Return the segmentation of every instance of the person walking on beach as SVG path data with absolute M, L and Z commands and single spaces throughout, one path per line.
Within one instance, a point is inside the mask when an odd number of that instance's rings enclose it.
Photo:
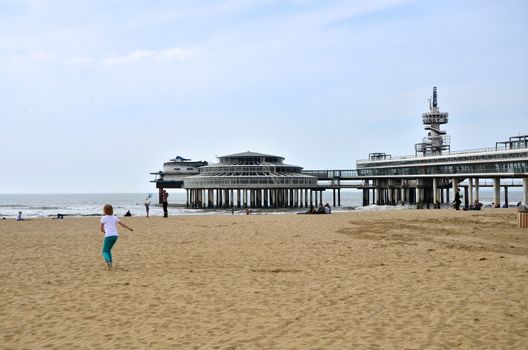
M 150 199 L 150 195 L 146 197 L 144 205 L 145 205 L 146 212 L 146 216 L 148 219 L 149 215 L 149 211 L 151 202 Z
M 166 190 L 163 190 L 162 195 L 162 204 L 164 213 L 164 217 L 168 217 L 168 197 L 169 195 Z
M 454 202 L 455 208 L 456 210 L 460 210 L 461 198 L 460 192 L 460 188 L 457 188 L 457 190 L 455 194 L 455 198 Z
M 113 215 L 113 208 L 111 204 L 106 204 L 103 209 L 104 215 L 101 219 L 101 225 L 100 230 L 105 234 L 102 252 L 102 254 L 106 264 L 107 270 L 112 270 L 112 256 L 111 251 L 116 242 L 118 238 L 117 224 L 121 225 L 131 231 L 133 231 L 133 229 L 121 222 L 118 217 Z

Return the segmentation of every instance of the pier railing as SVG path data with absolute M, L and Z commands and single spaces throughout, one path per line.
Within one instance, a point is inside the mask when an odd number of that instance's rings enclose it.
M 356 177 L 359 175 L 358 174 L 357 170 L 303 170 L 302 173 L 308 175 L 314 176 L 321 180 L 323 179 L 346 178 Z
M 512 147 L 500 146 L 494 147 L 473 149 L 469 149 L 457 151 L 451 151 L 440 154 L 421 154 L 398 156 L 392 156 L 390 160 L 412 159 L 433 157 L 453 155 L 459 155 L 480 153 L 484 153 L 504 151 L 510 151 L 522 149 L 527 149 L 528 147 L 522 146 L 518 147 Z M 373 162 L 373 160 L 367 159 L 361 159 L 357 161 L 358 163 L 367 162 Z

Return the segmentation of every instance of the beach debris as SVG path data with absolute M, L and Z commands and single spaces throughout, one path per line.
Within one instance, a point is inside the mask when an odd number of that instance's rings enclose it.
M 484 261 L 488 259 L 484 257 L 483 257 L 478 260 L 480 261 Z
M 301 272 L 301 270 L 293 269 L 288 269 L 277 268 L 273 269 L 253 269 L 249 270 L 252 272 L 267 273 L 294 273 Z

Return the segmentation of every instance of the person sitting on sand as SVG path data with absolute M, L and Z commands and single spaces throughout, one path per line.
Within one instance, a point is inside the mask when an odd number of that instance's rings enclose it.
M 22 215 L 22 211 L 19 211 L 17 216 L 16 221 L 21 221 L 23 220 Z
M 129 209 L 125 214 L 124 216 L 127 217 L 131 217 L 132 215 Z
M 475 201 L 471 206 L 470 204 L 469 210 L 481 210 L 482 207 L 482 203 L 481 203 L 476 200 Z
M 321 204 L 323 203 L 321 203 L 317 211 L 317 214 L 325 214 L 325 207 Z
M 326 203 L 324 208 L 325 210 L 325 214 L 331 214 L 331 208 L 329 204 L 330 203 Z
M 113 206 L 107 203 L 104 207 L 104 216 L 102 216 L 100 229 L 105 235 L 102 252 L 102 254 L 106 264 L 107 270 L 112 270 L 112 256 L 111 251 L 116 242 L 118 238 L 117 224 L 121 225 L 131 231 L 133 231 L 133 229 L 121 222 L 118 217 L 113 215 Z
M 315 208 L 312 204 L 309 209 L 306 213 L 309 214 L 315 214 L 318 212 L 315 209 Z

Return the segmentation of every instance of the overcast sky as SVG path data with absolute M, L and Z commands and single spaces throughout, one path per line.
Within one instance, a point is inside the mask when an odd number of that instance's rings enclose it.
M 310 169 L 355 169 L 355 160 L 366 158 L 370 152 L 384 152 L 396 155 L 414 154 L 414 145 L 425 136 L 420 113 L 427 111 L 433 85 L 438 87 L 440 110 L 449 112 L 450 122 L 444 127 L 451 136 L 452 150 L 488 147 L 511 136 L 528 133 L 527 103 L 528 99 L 528 1 L 522 1 L 284 0 L 153 0 L 149 1 L 71 0 L 0 0 L 0 193 L 115 192 L 154 192 L 149 172 L 160 170 L 164 161 L 179 155 L 197 160 L 216 161 L 216 156 L 250 150 L 284 156 L 286 162 Z

